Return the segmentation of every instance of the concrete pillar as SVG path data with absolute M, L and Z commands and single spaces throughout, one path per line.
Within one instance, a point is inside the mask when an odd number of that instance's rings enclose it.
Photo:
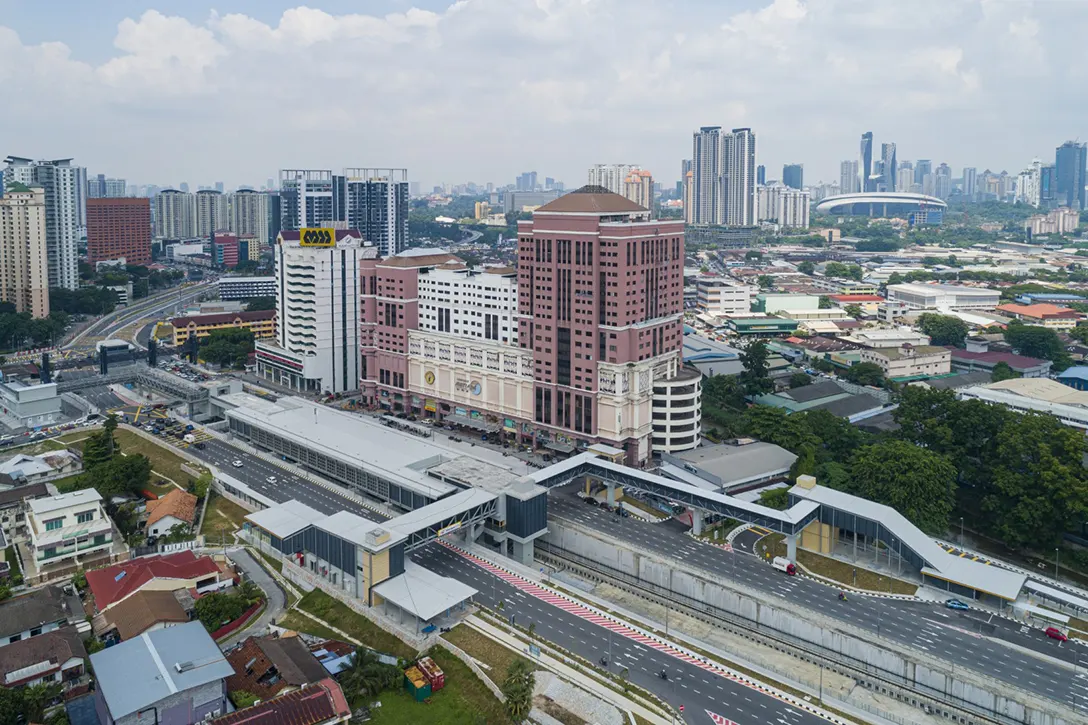
M 591 491 L 591 477 L 587 475 L 584 480 L 584 491 L 585 495 L 589 495 Z
M 787 546 L 787 558 L 791 561 L 796 561 L 797 545 L 797 534 L 787 535 L 785 539 Z
M 511 548 L 511 553 L 510 557 L 523 565 L 530 566 L 534 566 L 534 544 L 532 540 L 524 543 L 512 539 L 510 540 Z
M 610 506 L 615 506 L 615 485 L 610 482 L 606 483 L 607 489 L 607 504 Z
M 694 535 L 698 535 L 702 534 L 703 528 L 703 511 L 694 509 L 692 511 L 692 532 Z
M 856 562 L 857 556 L 857 534 L 856 530 L 853 534 L 853 558 Z

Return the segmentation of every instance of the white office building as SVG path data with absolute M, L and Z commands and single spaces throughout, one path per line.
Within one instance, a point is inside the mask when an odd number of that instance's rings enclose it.
M 195 236 L 202 238 L 210 238 L 213 232 L 226 230 L 229 226 L 228 199 L 222 192 L 212 189 L 205 189 L 197 192 L 194 196 L 194 212 Z
M 195 202 L 191 193 L 173 189 L 167 189 L 156 195 L 154 199 L 154 237 L 161 239 L 188 239 L 195 236 Z
M 751 312 L 751 306 L 756 290 L 751 286 L 740 284 L 733 280 L 719 277 L 711 278 L 698 278 L 696 282 L 698 307 L 701 312 L 714 316 L 748 316 Z
M 986 310 L 995 308 L 1000 303 L 1000 292 L 995 290 L 953 285 L 908 283 L 887 286 L 887 298 L 889 302 L 901 303 L 910 309 L 920 310 L 933 309 L 950 311 L 955 310 Z
M 25 185 L 41 187 L 45 192 L 46 222 L 46 240 L 49 286 L 75 290 L 79 285 L 79 242 L 86 234 L 86 195 L 87 181 L 85 168 L 73 165 L 71 159 L 46 160 L 36 161 L 27 158 L 11 156 L 5 159 L 7 166 L 3 174 L 4 182 L 19 182 Z
M 259 341 L 256 346 L 257 372 L 262 377 L 297 391 L 336 393 L 358 389 L 361 374 L 360 341 L 360 259 L 377 257 L 377 248 L 365 245 L 357 230 L 337 230 L 335 243 L 329 246 L 302 246 L 298 231 L 283 230 L 274 249 L 275 263 L 277 324 L 275 341 Z
M 465 337 L 491 341 L 499 344 L 517 346 L 518 324 L 518 283 L 516 270 L 508 268 L 496 268 L 482 270 L 429 268 L 421 271 L 418 276 L 418 303 L 419 317 L 418 328 L 422 331 L 445 333 Z
M 229 231 L 235 235 L 253 237 L 257 238 L 263 247 L 269 243 L 269 199 L 268 194 L 248 189 L 236 191 L 228 196 L 229 215 Z

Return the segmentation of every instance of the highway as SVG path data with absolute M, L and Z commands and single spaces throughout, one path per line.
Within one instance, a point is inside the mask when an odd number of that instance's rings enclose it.
M 1017 623 L 995 616 L 991 623 L 997 628 L 991 637 L 976 633 L 971 620 L 936 603 L 893 599 L 851 594 L 846 602 L 838 601 L 836 589 L 803 576 L 785 576 L 751 554 L 732 552 L 696 541 L 684 533 L 686 527 L 675 521 L 653 524 L 633 517 L 622 518 L 581 502 L 572 484 L 552 490 L 549 496 L 549 517 L 584 525 L 598 533 L 624 541 L 662 558 L 703 570 L 726 585 L 731 580 L 801 604 L 811 610 L 861 628 L 925 654 L 929 654 L 1070 706 L 1088 699 L 1088 680 L 1074 677 L 1068 669 L 1009 646 L 1005 642 L 1075 665 L 1078 653 L 1083 664 L 1088 664 L 1088 651 L 1076 645 L 1060 644 L 1048 638 L 1038 629 L 1023 628 Z M 977 619 L 982 609 L 971 613 Z
M 214 288 L 215 280 L 189 286 L 176 288 L 156 297 L 141 300 L 127 307 L 119 309 L 106 315 L 79 333 L 62 348 L 67 350 L 78 347 L 81 339 L 87 336 L 108 338 L 121 329 L 143 318 L 150 317 L 175 307 L 181 303 L 205 293 Z
M 457 579 L 478 590 L 475 601 L 494 609 L 499 600 L 504 601 L 503 614 L 514 619 L 516 625 L 526 629 L 533 622 L 536 636 L 595 663 L 611 654 L 608 669 L 617 675 L 626 667 L 630 682 L 657 695 L 675 707 L 685 705 L 684 721 L 688 723 L 711 723 L 710 711 L 745 725 L 776 723 L 787 725 L 806 725 L 827 722 L 821 718 L 755 689 L 631 640 L 512 586 L 478 565 L 436 543 L 432 543 L 412 553 L 413 560 L 437 573 Z M 669 680 L 662 680 L 657 674 L 663 670 L 668 673 Z

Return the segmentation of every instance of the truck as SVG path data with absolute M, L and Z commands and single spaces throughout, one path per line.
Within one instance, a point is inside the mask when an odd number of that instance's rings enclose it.
M 195 436 L 191 434 L 186 434 L 183 439 L 185 443 L 187 443 L 191 444 L 195 442 Z
M 781 571 L 791 576 L 796 575 L 796 567 L 790 560 L 784 557 L 775 557 L 772 562 L 772 565 L 774 569 Z

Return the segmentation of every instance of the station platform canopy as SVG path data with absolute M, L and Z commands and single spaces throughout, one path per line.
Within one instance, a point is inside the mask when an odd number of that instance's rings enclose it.
M 382 582 L 373 588 L 373 592 L 392 604 L 424 621 L 428 621 L 461 604 L 475 595 L 477 590 L 453 579 L 441 576 L 416 564 L 410 560 L 406 560 L 404 573 Z

